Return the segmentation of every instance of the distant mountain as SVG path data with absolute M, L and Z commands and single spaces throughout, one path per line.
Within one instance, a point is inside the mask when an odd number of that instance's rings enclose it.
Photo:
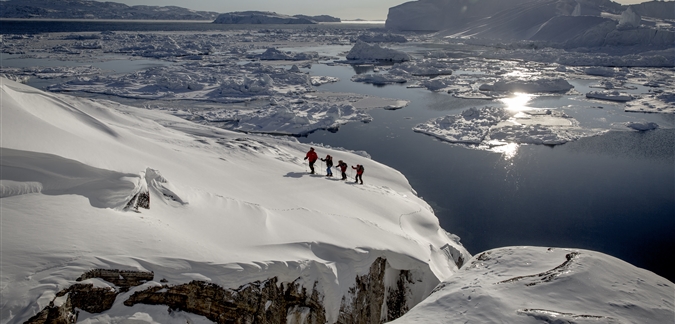
M 7 1 L 0 1 L 0 18 L 31 18 L 54 19 L 127 19 L 150 20 L 213 20 L 218 16 L 218 12 L 199 11 L 173 6 L 152 6 L 138 5 L 134 6 L 113 2 L 103 2 L 87 0 L 11 0 Z
M 321 22 L 339 22 L 342 21 L 338 18 L 325 15 L 315 16 L 297 15 L 293 16 L 278 14 L 274 12 L 254 11 L 245 11 L 241 12 L 234 12 L 224 13 L 218 16 L 214 22 L 220 24 L 315 24 Z

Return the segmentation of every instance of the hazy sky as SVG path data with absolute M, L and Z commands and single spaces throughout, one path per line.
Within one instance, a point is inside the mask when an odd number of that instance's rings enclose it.
M 108 0 L 110 1 L 124 3 L 128 5 L 142 5 L 165 6 L 172 5 L 197 10 L 213 11 L 222 13 L 226 12 L 252 10 L 271 11 L 279 13 L 292 15 L 299 14 L 316 15 L 325 14 L 345 19 L 354 19 L 385 20 L 389 8 L 408 1 L 404 0 L 320 0 L 192 0 L 188 1 L 182 0 Z M 646 0 L 613 0 L 622 4 L 631 4 L 644 2 Z

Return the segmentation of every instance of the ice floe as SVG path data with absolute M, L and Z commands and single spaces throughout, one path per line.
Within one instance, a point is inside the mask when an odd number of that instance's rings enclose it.
M 376 44 L 371 44 L 358 40 L 346 56 L 346 58 L 352 62 L 363 61 L 376 61 L 398 62 L 409 61 L 413 58 L 407 53 L 389 48 L 384 48 Z
M 415 126 L 412 130 L 422 133 L 453 143 L 460 143 L 487 146 L 497 146 L 511 143 L 522 144 L 534 144 L 557 145 L 576 140 L 582 137 L 596 135 L 602 131 L 581 130 L 578 126 L 578 122 L 564 113 L 553 109 L 533 109 L 517 112 L 500 107 L 486 107 L 480 108 L 472 107 L 457 115 L 450 115 L 433 119 Z
M 653 130 L 659 128 L 658 124 L 657 124 L 653 122 L 628 122 L 624 124 L 630 128 L 639 131 L 644 131 Z
M 621 102 L 625 102 L 633 100 L 635 98 L 629 94 L 616 91 L 610 91 L 606 90 L 604 91 L 593 91 L 586 93 L 586 98 L 603 100 Z

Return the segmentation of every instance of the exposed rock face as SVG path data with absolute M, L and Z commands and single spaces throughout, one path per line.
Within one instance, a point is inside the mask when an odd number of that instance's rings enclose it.
M 193 281 L 180 285 L 159 284 L 134 292 L 123 304 L 130 307 L 140 304 L 169 306 L 169 311 L 177 310 L 202 315 L 216 323 L 298 323 L 321 324 L 328 322 L 323 296 L 316 281 L 311 290 L 304 287 L 297 281 L 289 282 L 280 282 L 276 276 L 263 281 L 257 281 L 243 285 L 235 289 L 227 289 L 213 283 L 202 281 Z M 400 270 L 392 268 L 384 257 L 379 257 L 372 264 L 367 274 L 357 276 L 354 284 L 343 297 L 336 322 L 341 324 L 362 323 L 380 323 L 393 320 L 403 315 L 412 307 L 411 287 L 417 282 L 411 270 Z M 100 313 L 110 309 L 120 293 L 127 291 L 131 288 L 153 280 L 154 274 L 150 272 L 95 269 L 82 274 L 76 281 L 98 278 L 113 284 L 117 287 L 95 287 L 90 283 L 79 283 L 59 292 L 51 304 L 26 322 L 31 324 L 44 323 L 76 323 L 79 309 L 92 313 Z
M 93 269 L 80 276 L 76 281 L 80 281 L 93 278 L 99 278 L 120 287 L 120 291 L 128 291 L 130 287 L 138 286 L 148 281 L 152 281 L 155 273 L 149 272 L 117 270 L 103 269 Z
M 371 266 L 368 274 L 361 276 L 357 276 L 355 286 L 349 289 L 349 296 L 351 299 L 344 297 L 340 308 L 340 314 L 337 323 L 343 324 L 350 323 L 380 323 L 382 306 L 385 293 L 384 278 L 386 266 L 386 260 L 382 258 L 378 258 Z
M 111 308 L 118 294 L 125 291 L 128 291 L 130 287 L 137 286 L 154 278 L 153 272 L 132 271 L 109 269 L 94 269 L 81 275 L 76 281 L 80 281 L 94 278 L 98 278 L 112 283 L 119 287 L 119 290 L 111 287 L 103 288 L 97 288 L 92 284 L 76 284 L 57 293 L 55 298 L 50 304 L 37 314 L 24 323 L 30 324 L 53 323 L 76 323 L 79 311 L 75 311 L 75 308 L 81 309 L 91 313 L 101 313 Z M 61 301 L 61 305 L 57 305 L 59 299 Z M 65 297 L 65 301 L 62 300 Z
M 258 281 L 244 285 L 236 289 L 225 289 L 217 285 L 201 281 L 193 281 L 189 283 L 172 287 L 167 285 L 158 286 L 134 293 L 123 305 L 130 306 L 140 303 L 154 305 L 167 305 L 170 309 L 183 311 L 202 315 L 217 323 L 284 323 L 289 316 L 304 320 L 297 322 L 312 323 L 326 323 L 325 313 L 320 295 L 315 286 L 311 292 L 295 283 L 278 284 L 278 279 L 275 277 L 262 282 Z

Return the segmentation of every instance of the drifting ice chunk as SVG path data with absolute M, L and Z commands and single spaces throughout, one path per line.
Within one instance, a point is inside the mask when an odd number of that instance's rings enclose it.
M 625 102 L 630 101 L 634 99 L 631 95 L 626 93 L 622 93 L 618 91 L 591 91 L 586 94 L 587 98 L 604 100 L 621 102 Z
M 651 122 L 628 122 L 624 124 L 628 127 L 638 131 L 647 131 L 656 129 L 659 127 L 657 123 Z
M 371 84 L 381 85 L 393 83 L 404 83 L 408 81 L 404 78 L 400 77 L 389 74 L 363 74 L 359 75 L 355 75 L 350 79 L 354 82 L 373 83 Z
M 411 56 L 403 52 L 396 50 L 387 48 L 383 48 L 376 44 L 370 45 L 362 41 L 358 41 L 349 52 L 346 57 L 349 60 L 364 60 L 385 61 L 398 62 L 409 61 L 411 60 Z
M 566 92 L 573 88 L 566 80 L 558 78 L 560 79 L 548 79 L 526 80 L 504 81 L 498 81 L 493 84 L 484 84 L 480 86 L 479 90 L 484 91 L 516 92 L 536 93 L 543 92 Z

